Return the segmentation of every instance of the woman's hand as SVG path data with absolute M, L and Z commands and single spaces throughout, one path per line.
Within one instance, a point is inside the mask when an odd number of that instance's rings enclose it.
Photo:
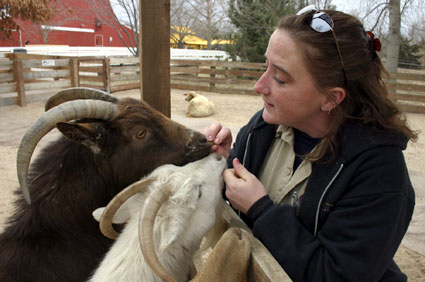
M 241 164 L 239 160 L 236 157 L 233 161 L 233 165 L 234 169 L 229 169 L 225 170 L 223 174 L 224 180 L 226 184 L 226 196 L 234 208 L 235 208 L 246 214 L 251 206 L 258 200 L 267 194 L 265 189 L 262 183 Z
M 230 129 L 222 126 L 220 123 L 213 123 L 210 125 L 199 131 L 207 137 L 207 140 L 214 142 L 211 151 L 219 154 L 225 157 L 226 159 L 229 158 L 232 141 L 232 135 Z

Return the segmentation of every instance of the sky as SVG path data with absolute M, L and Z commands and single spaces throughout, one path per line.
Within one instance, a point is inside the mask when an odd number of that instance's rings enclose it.
M 401 32 L 406 35 L 410 33 L 411 27 L 413 23 L 417 23 L 419 27 L 422 27 L 425 25 L 424 15 L 425 13 L 425 0 L 410 0 L 409 6 L 405 13 L 402 17 L 401 28 Z M 358 16 L 362 16 L 365 15 L 365 8 L 362 9 L 361 7 L 365 7 L 369 4 L 380 2 L 384 2 L 385 1 L 371 0 L 332 0 L 332 4 L 337 6 L 337 10 L 341 11 Z M 365 19 L 364 24 L 366 28 L 371 28 L 375 22 L 375 18 L 372 16 Z M 402 7 L 406 0 L 401 0 Z M 422 28 L 423 33 L 425 30 Z
M 339 10 L 345 12 L 351 12 L 349 11 L 353 8 L 357 8 L 359 5 L 360 0 L 332 0 L 332 4 L 337 6 L 337 10 Z
M 418 22 L 419 27 L 425 27 L 425 0 L 400 0 L 402 4 L 406 1 L 412 1 L 408 10 L 408 16 L 403 16 L 402 21 L 401 32 L 404 34 L 410 34 L 409 30 L 412 25 L 412 22 Z M 338 10 L 354 15 L 360 18 L 365 15 L 366 9 L 365 7 L 373 3 L 382 2 L 385 0 L 332 0 L 332 4 L 337 6 Z M 375 18 L 371 16 L 364 20 L 364 24 L 366 29 L 371 29 L 375 23 Z M 114 3 L 114 0 L 110 1 Z M 422 33 L 425 32 L 423 29 Z

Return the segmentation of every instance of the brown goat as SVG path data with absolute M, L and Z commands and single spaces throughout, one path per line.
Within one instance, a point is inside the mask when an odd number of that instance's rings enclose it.
M 52 102 L 53 108 L 46 112 L 24 136 L 18 154 L 18 176 L 23 192 L 15 204 L 15 212 L 9 219 L 4 232 L 0 236 L 0 282 L 21 282 L 32 281 L 49 282 L 86 281 L 110 247 L 112 240 L 106 238 L 100 233 L 98 224 L 91 216 L 92 211 L 100 206 L 104 206 L 121 190 L 150 172 L 158 166 L 168 163 L 182 165 L 208 155 L 211 146 L 202 134 L 189 129 L 169 119 L 143 102 L 130 98 L 119 100 L 98 90 L 77 88 L 63 91 L 60 95 L 59 101 Z M 59 139 L 47 145 L 28 169 L 32 153 L 39 140 L 55 126 L 63 135 Z M 93 93 L 100 97 L 92 99 Z M 66 100 L 80 99 L 75 101 Z

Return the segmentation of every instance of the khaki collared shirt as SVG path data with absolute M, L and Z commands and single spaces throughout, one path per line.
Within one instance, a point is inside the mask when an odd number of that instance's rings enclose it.
M 296 170 L 297 171 L 293 172 L 293 166 L 295 158 L 295 153 L 293 149 L 294 135 L 292 128 L 280 125 L 276 131 L 276 135 L 268 152 L 259 173 L 259 179 L 264 186 L 268 194 L 275 204 L 293 204 L 294 193 L 296 190 L 297 198 L 304 194 L 308 179 L 311 173 L 312 166 L 309 161 L 303 160 Z

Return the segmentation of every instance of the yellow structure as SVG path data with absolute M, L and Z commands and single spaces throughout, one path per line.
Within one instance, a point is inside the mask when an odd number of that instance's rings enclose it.
M 182 48 L 189 49 L 200 49 L 198 50 L 206 49 L 208 48 L 208 44 L 207 40 L 205 40 L 195 35 L 195 33 L 188 28 L 184 27 L 172 26 L 171 28 L 175 30 L 181 31 L 181 33 L 185 33 L 186 34 L 183 39 L 184 47 Z M 170 42 L 171 48 L 178 48 L 178 43 L 180 40 L 180 34 L 178 33 L 172 33 L 171 35 Z M 230 44 L 232 44 L 232 40 L 216 39 L 211 42 L 211 46 Z

